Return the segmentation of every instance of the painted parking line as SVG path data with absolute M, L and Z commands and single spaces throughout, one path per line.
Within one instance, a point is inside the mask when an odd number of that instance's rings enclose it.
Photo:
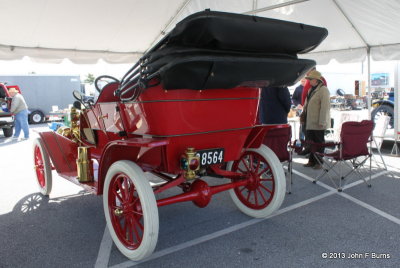
M 385 218 L 399 225 L 400 225 L 400 219 L 393 216 L 368 204 L 347 194 L 345 193 L 343 193 L 339 196 L 342 196 L 347 199 L 369 210 L 375 213 L 380 216 Z
M 110 256 L 113 243 L 111 236 L 108 229 L 107 225 L 106 224 L 105 228 L 98 255 L 95 265 L 95 268 L 99 268 L 108 267 L 109 258 Z
M 363 180 L 358 180 L 354 182 L 344 186 L 343 189 L 343 190 L 351 188 L 364 182 Z M 371 176 L 371 180 L 372 180 L 388 173 L 389 173 L 391 172 L 387 170 L 383 170 L 385 171 L 382 171 Z M 366 180 L 367 180 L 367 178 L 363 178 Z
M 351 201 L 358 205 L 363 207 L 378 215 L 387 219 L 399 225 L 400 225 L 400 219 L 393 216 L 385 212 L 366 203 L 349 195 L 349 194 L 342 192 L 337 192 L 338 195 Z M 364 182 L 363 180 L 359 180 L 350 184 L 343 188 L 344 190 L 355 186 Z M 388 173 L 390 173 L 390 171 L 385 170 L 383 171 L 378 173 L 371 176 L 371 180 Z M 318 181 L 317 185 L 319 185 L 325 188 L 325 189 L 332 190 L 336 191 L 336 189 L 323 183 L 319 181 Z M 310 177 L 304 174 L 294 170 L 292 171 L 302 177 L 308 180 L 312 181 L 314 180 Z
M 330 191 L 317 196 L 303 201 L 279 210 L 274 213 L 270 216 L 266 218 L 260 219 L 252 219 L 248 221 L 226 228 L 216 232 L 206 235 L 200 237 L 162 250 L 154 253 L 148 258 L 140 261 L 128 261 L 109 267 L 112 268 L 123 268 L 130 267 L 146 262 L 159 258 L 178 251 L 183 250 L 188 248 L 217 238 L 236 231 L 261 222 L 265 220 L 282 214 L 293 210 L 302 207 L 319 200 L 335 194 L 335 191 Z

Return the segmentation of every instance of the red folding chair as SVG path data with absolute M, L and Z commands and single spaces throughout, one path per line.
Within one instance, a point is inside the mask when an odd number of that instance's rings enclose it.
M 369 182 L 371 179 L 371 157 L 372 155 L 367 145 L 372 142 L 372 136 L 374 125 L 371 120 L 365 120 L 361 122 L 356 122 L 350 121 L 343 123 L 340 136 L 340 142 L 336 143 L 326 143 L 322 145 L 318 145 L 323 147 L 336 146 L 337 150 L 330 153 L 326 153 L 314 152 L 324 160 L 321 161 L 317 156 L 317 161 L 323 166 L 323 170 L 313 182 L 315 183 L 326 175 L 328 176 L 339 192 L 341 192 L 346 183 L 346 180 L 354 171 L 370 188 L 371 186 L 361 174 L 360 169 L 366 162 L 369 158 Z M 337 184 L 331 175 L 332 173 L 339 177 L 339 183 Z M 343 175 L 345 165 L 352 169 Z M 339 171 L 334 169 L 338 165 Z
M 289 185 L 289 189 L 288 193 L 291 194 L 292 174 L 292 156 L 291 135 L 291 127 L 292 126 L 288 125 L 282 128 L 275 128 L 269 129 L 267 133 L 264 138 L 263 144 L 269 147 L 277 156 L 281 163 L 288 163 Z

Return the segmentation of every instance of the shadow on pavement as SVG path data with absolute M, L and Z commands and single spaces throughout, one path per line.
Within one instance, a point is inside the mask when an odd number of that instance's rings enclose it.
M 94 267 L 105 226 L 101 197 L 81 194 L 50 199 L 37 192 L 24 197 L 16 204 L 11 212 L 0 216 L 0 240 L 2 245 L 0 249 L 0 267 Z

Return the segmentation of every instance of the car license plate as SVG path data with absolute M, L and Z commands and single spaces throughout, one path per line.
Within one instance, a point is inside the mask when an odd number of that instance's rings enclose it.
M 201 150 L 197 151 L 197 156 L 201 157 L 200 158 L 200 165 L 203 166 L 211 165 L 215 164 L 219 164 L 224 162 L 224 149 L 222 148 L 214 148 L 216 149 L 211 149 Z

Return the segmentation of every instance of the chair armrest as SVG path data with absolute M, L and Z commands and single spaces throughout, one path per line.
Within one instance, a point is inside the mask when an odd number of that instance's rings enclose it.
M 319 149 L 322 148 L 331 147 L 335 147 L 340 145 L 342 143 L 338 142 L 334 142 L 320 143 L 318 143 L 310 141 L 304 141 L 304 144 L 306 144 L 310 145 L 310 151 L 314 153 Z

